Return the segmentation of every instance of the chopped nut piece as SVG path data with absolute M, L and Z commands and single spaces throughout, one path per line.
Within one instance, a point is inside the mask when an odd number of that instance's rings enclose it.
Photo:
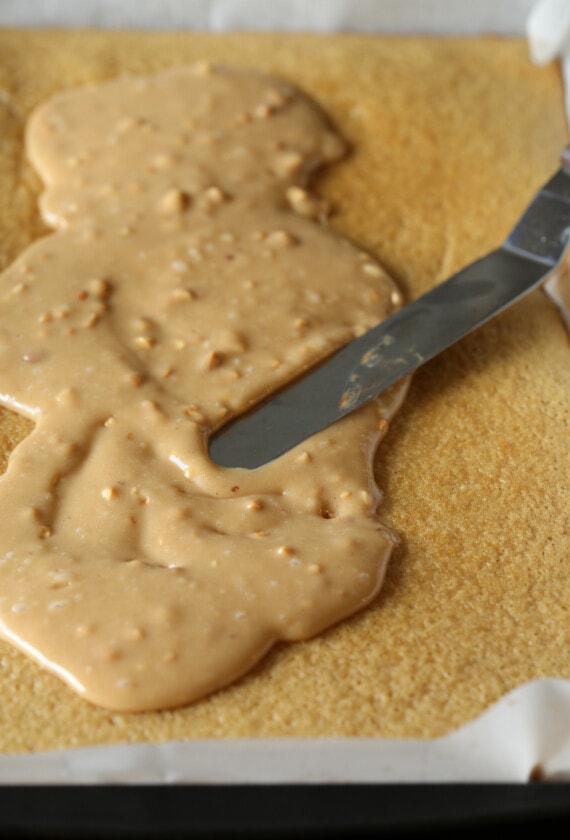
M 196 299 L 197 295 L 192 289 L 188 288 L 181 288 L 179 289 L 175 289 L 170 295 L 170 299 L 175 302 L 179 302 L 181 303 Z
M 62 389 L 56 396 L 56 401 L 59 403 L 65 404 L 71 407 L 76 405 L 78 401 L 78 395 L 76 390 L 71 387 Z
M 190 203 L 190 196 L 185 192 L 177 188 L 171 188 L 161 197 L 159 204 L 159 211 L 166 215 L 171 215 L 183 213 L 188 207 Z
M 270 116 L 272 112 L 272 109 L 270 105 L 266 103 L 263 103 L 255 107 L 254 112 L 254 116 L 258 119 L 264 119 Z
M 205 418 L 201 410 L 195 405 L 189 405 L 184 407 L 184 414 L 189 417 L 196 422 L 203 422 Z
M 126 376 L 127 382 L 135 387 L 139 387 L 143 384 L 144 380 L 144 375 L 137 371 L 130 371 Z
M 154 413 L 163 414 L 161 407 L 155 401 L 151 400 L 143 400 L 141 404 L 144 410 Z
M 11 295 L 18 295 L 25 291 L 29 288 L 25 283 L 18 283 L 14 286 L 13 286 L 10 292 Z
M 257 511 L 262 510 L 263 506 L 260 500 L 256 499 L 252 499 L 247 501 L 245 506 L 247 510 L 253 511 Z
M 301 170 L 303 163 L 303 158 L 299 153 L 292 151 L 288 151 L 276 155 L 272 162 L 272 169 L 277 175 L 283 178 L 288 178 L 297 175 Z
M 305 190 L 297 186 L 292 186 L 287 190 L 286 195 L 290 207 L 299 215 L 307 218 L 316 219 L 321 219 L 325 218 L 328 212 L 328 205 L 324 202 L 319 200 L 315 197 Z
M 402 299 L 402 295 L 398 290 L 394 290 L 391 292 L 390 299 L 391 303 L 395 306 L 397 306 L 401 305 L 403 298 Z
M 267 235 L 265 242 L 271 248 L 279 249 L 288 248 L 296 244 L 297 240 L 295 237 L 285 230 L 275 230 Z
M 201 204 L 208 210 L 214 209 L 229 201 L 229 196 L 217 186 L 210 186 L 201 194 Z
M 382 272 L 381 268 L 377 265 L 371 262 L 368 262 L 363 264 L 362 270 L 367 274 L 371 276 L 378 277 L 382 276 Z
M 136 336 L 135 341 L 136 346 L 145 349 L 150 349 L 156 345 L 156 341 L 154 338 L 144 335 L 142 336 Z
M 188 249 L 188 254 L 191 259 L 194 263 L 200 262 L 203 260 L 203 256 L 199 248 L 193 246 Z
M 206 355 L 206 356 L 203 360 L 202 365 L 203 369 L 212 370 L 221 366 L 224 360 L 224 356 L 220 352 L 212 351 Z
M 276 109 L 284 106 L 292 99 L 291 92 L 280 90 L 276 88 L 270 88 L 265 92 L 264 97 L 265 101 L 272 107 Z
M 294 320 L 293 325 L 295 329 L 300 330 L 305 329 L 310 326 L 310 321 L 303 317 L 299 317 Z
M 300 454 L 296 456 L 295 461 L 298 463 L 307 463 L 311 461 L 312 457 L 310 453 L 306 451 L 304 451 L 300 453 Z
M 100 320 L 100 314 L 96 312 L 91 312 L 83 322 L 82 322 L 81 326 L 88 329 L 94 327 Z

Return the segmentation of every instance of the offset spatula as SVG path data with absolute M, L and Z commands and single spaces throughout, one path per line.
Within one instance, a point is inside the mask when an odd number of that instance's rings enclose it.
M 210 440 L 209 449 L 212 460 L 226 467 L 256 468 L 275 458 L 359 407 L 539 286 L 559 261 L 570 238 L 570 149 L 569 145 L 562 153 L 561 168 L 539 192 L 502 246 L 464 269 L 348 344 L 326 361 L 219 431 Z

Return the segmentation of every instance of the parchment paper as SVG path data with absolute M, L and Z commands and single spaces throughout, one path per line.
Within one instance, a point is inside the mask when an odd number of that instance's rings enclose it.
M 0 784 L 189 783 L 243 783 L 500 782 L 526 782 L 532 777 L 552 781 L 570 781 L 570 680 L 545 679 L 531 682 L 514 690 L 479 718 L 447 736 L 435 740 L 339 739 L 281 739 L 197 740 L 156 745 L 105 746 L 18 756 L 0 755 Z M 70 26 L 149 29 L 281 29 L 315 31 L 357 31 L 528 34 L 531 57 L 538 63 L 560 60 L 566 82 L 568 114 L 570 109 L 570 0 L 478 0 L 477 4 L 466 0 L 319 0 L 318 4 L 299 0 L 70 0 L 0 0 L 0 26 Z

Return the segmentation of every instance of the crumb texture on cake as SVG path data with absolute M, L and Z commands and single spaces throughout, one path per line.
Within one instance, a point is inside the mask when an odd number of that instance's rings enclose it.
M 313 640 L 277 649 L 246 678 L 205 700 L 173 713 L 115 714 L 90 706 L 7 644 L 0 645 L 0 750 L 18 752 L 82 745 L 182 738 L 294 736 L 437 737 L 472 719 L 509 690 L 530 679 L 545 676 L 570 677 L 568 604 L 570 600 L 569 476 L 570 358 L 567 333 L 554 304 L 538 291 L 422 369 L 414 378 L 406 405 L 392 423 L 377 459 L 376 477 L 383 496 L 382 517 L 401 535 L 378 600 L 366 611 Z M 374 253 L 411 299 L 500 243 L 535 191 L 557 168 L 559 151 L 567 138 L 558 68 L 531 65 L 524 41 L 515 39 L 388 38 L 361 36 L 159 34 L 4 30 L 0 34 L 3 59 L 0 68 L 0 268 L 5 268 L 34 239 L 46 232 L 36 210 L 41 183 L 22 153 L 27 116 L 37 104 L 63 88 L 205 60 L 247 66 L 282 76 L 319 100 L 353 150 L 349 158 L 319 179 L 318 190 L 337 210 L 330 224 Z M 11 414 L 0 412 L 1 463 L 28 429 Z

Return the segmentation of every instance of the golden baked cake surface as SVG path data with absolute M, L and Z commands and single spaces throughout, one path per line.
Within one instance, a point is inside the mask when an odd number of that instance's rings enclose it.
M 3 642 L 0 649 L 0 749 L 9 752 L 112 742 L 207 737 L 323 736 L 438 737 L 474 717 L 509 690 L 530 679 L 546 676 L 570 677 L 568 604 L 570 592 L 569 486 L 570 351 L 562 322 L 552 303 L 538 291 L 416 374 L 408 399 L 379 450 L 376 473 L 384 499 L 380 516 L 401 535 L 380 596 L 369 609 L 316 639 L 276 649 L 255 671 L 228 689 L 176 712 L 118 715 L 91 706 Z M 5 268 L 31 240 L 43 232 L 36 205 L 41 185 L 23 155 L 23 132 L 30 109 L 58 90 L 129 73 L 146 73 L 203 59 L 250 67 L 282 76 L 317 98 L 354 151 L 321 178 L 317 188 L 335 207 L 333 225 L 378 256 L 410 299 L 500 243 L 532 195 L 557 167 L 559 152 L 566 139 L 561 82 L 557 68 L 531 66 L 523 40 L 390 38 L 370 36 L 226 35 L 2 31 L 0 37 L 3 58 L 0 70 L 0 268 Z M 29 427 L 2 411 L 0 433 L 2 469 L 8 452 Z

